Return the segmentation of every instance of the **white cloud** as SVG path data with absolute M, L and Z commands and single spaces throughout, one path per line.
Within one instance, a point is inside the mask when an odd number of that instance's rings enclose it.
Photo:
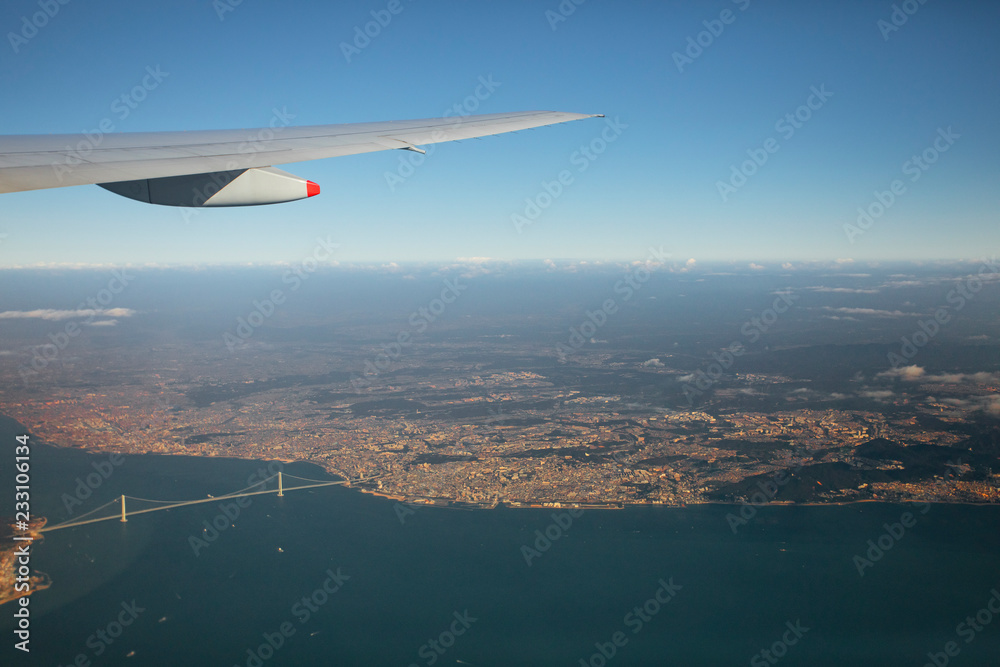
M 673 273 L 685 273 L 690 271 L 696 268 L 696 260 L 693 258 L 689 258 L 684 264 L 680 265 L 675 264 L 667 269 Z
M 126 308 L 113 308 L 111 309 L 78 309 L 74 310 L 40 309 L 29 311 L 6 311 L 0 312 L 0 319 L 38 319 L 50 321 L 58 321 L 67 319 L 103 317 L 131 317 L 139 312 Z
M 856 288 L 834 287 L 816 286 L 813 287 L 806 288 L 817 292 L 836 293 L 846 293 L 869 294 L 879 293 L 878 288 Z
M 1000 374 L 984 372 L 970 373 L 955 373 L 927 374 L 924 368 L 916 365 L 912 365 L 892 369 L 878 373 L 876 377 L 896 378 L 909 381 L 934 382 L 950 384 L 969 383 L 979 383 L 986 384 L 1000 382 Z
M 992 415 L 1000 415 L 1000 394 L 987 394 L 989 395 L 972 396 L 967 399 L 947 398 L 940 400 L 940 403 L 951 405 L 965 409 L 980 409 Z M 934 400 L 930 398 L 927 400 Z
M 907 313 L 897 310 L 892 311 L 868 308 L 856 308 L 842 307 L 836 308 L 827 306 L 822 308 L 829 311 L 842 313 L 850 315 L 868 315 L 882 317 L 897 317 L 916 316 L 916 313 Z
M 894 392 L 890 390 L 868 390 L 859 392 L 859 395 L 863 397 L 872 398 L 878 400 L 883 400 L 891 398 L 894 396 Z
M 957 373 L 930 375 L 926 376 L 923 380 L 929 382 L 938 382 L 954 384 L 968 382 L 973 383 L 993 383 L 1000 382 L 1000 374 L 983 372 L 969 374 Z
M 889 370 L 878 373 L 875 377 L 882 377 L 897 378 L 905 380 L 914 381 L 922 378 L 925 374 L 925 368 L 915 365 L 893 368 Z

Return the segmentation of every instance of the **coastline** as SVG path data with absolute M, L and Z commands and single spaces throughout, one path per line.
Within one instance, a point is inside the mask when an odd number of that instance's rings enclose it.
M 457 509 L 494 509 L 502 507 L 512 509 L 563 509 L 618 510 L 635 507 L 681 508 L 704 505 L 721 505 L 735 507 L 793 506 L 798 507 L 842 506 L 876 503 L 881 504 L 911 505 L 917 503 L 937 505 L 984 506 L 1000 506 L 1000 500 L 976 502 L 966 500 L 863 498 L 850 500 L 802 501 L 770 499 L 765 502 L 710 500 L 697 499 L 675 504 L 654 501 L 642 502 L 613 501 L 609 502 L 583 502 L 564 500 L 536 500 L 502 499 L 496 498 L 489 502 L 474 502 L 445 497 L 412 495 L 390 491 L 380 491 L 353 480 L 342 471 L 317 461 L 281 457 L 261 458 L 236 456 L 226 457 L 208 457 L 186 452 L 116 452 L 88 447 L 74 447 L 58 445 L 39 438 L 34 444 L 92 455 L 119 454 L 123 456 L 185 456 L 195 458 L 228 459 L 242 461 L 278 462 L 283 464 L 304 463 L 315 466 L 327 474 L 343 482 L 343 486 L 370 495 L 410 505 L 424 507 L 443 507 Z M 14 419 L 6 415 L 1 415 L 26 432 L 26 428 Z

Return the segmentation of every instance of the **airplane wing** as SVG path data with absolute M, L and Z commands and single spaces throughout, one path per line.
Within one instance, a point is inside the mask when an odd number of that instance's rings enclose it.
M 522 112 L 402 121 L 213 131 L 189 131 L 60 135 L 0 135 L 0 193 L 89 184 L 97 184 L 117 194 L 149 203 L 178 206 L 235 206 L 277 203 L 318 195 L 319 185 L 272 167 L 276 165 L 384 150 L 401 149 L 425 152 L 418 146 L 505 133 L 575 120 L 604 116 L 546 111 Z

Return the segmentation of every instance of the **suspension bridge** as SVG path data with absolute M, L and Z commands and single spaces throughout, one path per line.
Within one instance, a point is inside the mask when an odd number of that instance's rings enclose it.
M 360 478 L 355 480 L 325 481 L 302 478 L 279 471 L 274 475 L 242 489 L 228 494 L 192 500 L 176 501 L 153 500 L 123 495 L 78 517 L 53 525 L 43 527 L 39 532 L 45 532 L 116 519 L 123 523 L 128 521 L 128 517 L 151 512 L 167 510 L 190 505 L 224 501 L 228 499 L 265 494 L 276 494 L 281 498 L 286 491 L 293 491 L 365 481 L 373 478 Z M 252 491 L 250 489 L 265 486 L 273 480 L 277 480 L 277 488 Z M 155 507 L 143 506 L 139 509 L 126 509 L 136 503 L 153 503 Z M 292 486 L 285 486 L 284 480 L 288 478 L 306 483 Z

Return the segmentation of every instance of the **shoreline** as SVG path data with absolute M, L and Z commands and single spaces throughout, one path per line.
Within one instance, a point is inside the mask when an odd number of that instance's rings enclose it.
M 863 499 L 846 501 L 814 502 L 803 502 L 775 500 L 763 503 L 716 501 L 718 500 L 695 501 L 683 504 L 673 504 L 649 502 L 643 503 L 618 502 L 610 503 L 579 503 L 571 501 L 532 501 L 502 500 L 494 504 L 477 503 L 437 497 L 409 496 L 374 491 L 346 484 L 350 488 L 363 493 L 388 499 L 412 506 L 427 507 L 447 507 L 489 510 L 501 507 L 509 509 L 586 509 L 619 510 L 636 507 L 681 509 L 713 505 L 736 507 L 750 506 L 756 509 L 773 506 L 782 507 L 813 507 L 844 506 L 868 504 L 905 505 L 921 504 L 981 507 L 1000 506 L 1000 502 L 981 502 L 926 500 Z
M 238 457 L 208 457 L 190 453 L 170 452 L 151 452 L 137 453 L 115 452 L 87 447 L 61 446 L 39 439 L 34 446 L 42 445 L 61 450 L 82 452 L 91 455 L 119 454 L 123 456 L 184 456 L 195 458 L 229 459 L 239 461 L 279 462 L 283 464 L 302 463 L 313 465 L 332 477 L 339 478 L 344 487 L 363 493 L 414 506 L 474 510 L 478 509 L 485 510 L 502 507 L 508 509 L 571 509 L 620 510 L 633 507 L 685 508 L 694 506 L 721 505 L 736 507 L 750 506 L 756 509 L 768 506 L 808 507 L 841 506 L 869 503 L 908 505 L 923 503 L 938 505 L 954 505 L 978 507 L 1000 506 L 1000 501 L 986 501 L 980 502 L 913 499 L 907 500 L 869 498 L 853 500 L 833 500 L 828 502 L 776 500 L 770 500 L 764 503 L 744 502 L 731 502 L 715 500 L 697 500 L 680 504 L 672 504 L 656 502 L 637 502 L 613 501 L 605 503 L 556 500 L 500 500 L 484 503 L 429 496 L 411 496 L 404 494 L 380 491 L 358 485 L 341 471 L 326 467 L 318 462 L 303 459 Z

